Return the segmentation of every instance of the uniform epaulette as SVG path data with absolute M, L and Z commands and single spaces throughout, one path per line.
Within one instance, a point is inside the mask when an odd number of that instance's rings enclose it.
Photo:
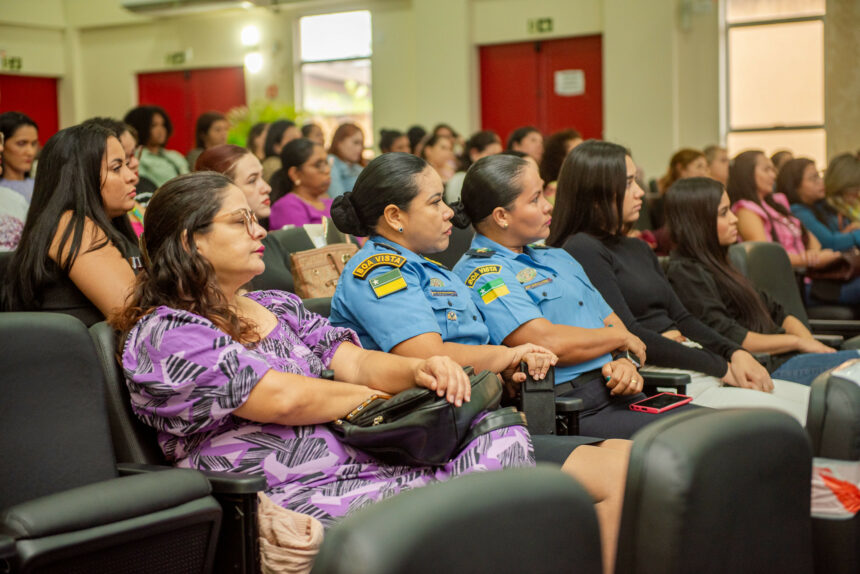
M 440 262 L 437 261 L 432 259 L 425 256 L 422 256 L 422 258 L 436 265 L 441 268 L 448 270 L 449 270 L 449 268 Z
M 373 241 L 374 246 L 385 248 L 394 252 L 398 254 L 402 254 L 399 250 L 392 246 L 386 243 Z
M 487 248 L 478 248 L 476 249 L 469 249 L 465 254 L 473 257 L 486 258 L 492 257 L 497 251 Z

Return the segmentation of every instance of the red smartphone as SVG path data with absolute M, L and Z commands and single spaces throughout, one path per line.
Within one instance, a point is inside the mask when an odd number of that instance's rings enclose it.
M 673 393 L 663 392 L 629 405 L 630 410 L 654 414 L 658 414 L 672 409 L 688 403 L 692 401 L 692 397 Z

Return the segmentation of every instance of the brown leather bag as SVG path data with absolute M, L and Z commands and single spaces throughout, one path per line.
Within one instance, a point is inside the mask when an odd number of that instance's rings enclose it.
M 295 285 L 295 294 L 302 298 L 333 297 L 339 277 L 346 263 L 358 250 L 357 245 L 350 243 L 338 243 L 314 249 L 292 253 L 290 257 L 291 261 L 291 270 Z

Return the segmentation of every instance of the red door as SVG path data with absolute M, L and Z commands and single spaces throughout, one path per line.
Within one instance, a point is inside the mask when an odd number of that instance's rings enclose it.
M 180 71 L 137 74 L 139 105 L 158 105 L 165 109 L 173 125 L 173 134 L 168 143 L 168 148 L 179 151 L 184 154 L 194 147 L 194 130 L 197 117 L 206 111 L 218 111 L 226 114 L 232 108 L 246 105 L 244 71 L 243 67 L 230 67 Z
M 602 138 L 603 131 L 602 64 L 602 44 L 600 35 L 555 40 L 486 46 L 480 47 L 482 129 L 494 130 L 505 140 L 516 127 L 534 125 L 546 135 L 563 129 L 574 128 L 581 132 L 584 138 Z
M 59 130 L 57 90 L 57 78 L 10 75 L 0 75 L 0 113 L 8 111 L 17 111 L 25 114 L 35 121 L 39 128 L 39 139 L 41 146 Z

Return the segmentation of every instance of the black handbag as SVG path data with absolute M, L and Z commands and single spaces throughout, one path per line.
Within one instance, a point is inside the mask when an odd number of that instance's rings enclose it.
M 471 400 L 458 408 L 432 390 L 421 388 L 408 389 L 389 398 L 373 397 L 358 407 L 345 417 L 329 424 L 342 442 L 371 454 L 384 463 L 395 465 L 432 466 L 445 464 L 475 437 L 498 428 L 526 424 L 524 415 L 512 408 L 494 410 L 498 407 L 502 393 L 502 385 L 497 375 L 487 370 L 476 375 L 471 374 Z M 492 411 L 479 423 L 473 427 L 473 420 L 484 411 Z

